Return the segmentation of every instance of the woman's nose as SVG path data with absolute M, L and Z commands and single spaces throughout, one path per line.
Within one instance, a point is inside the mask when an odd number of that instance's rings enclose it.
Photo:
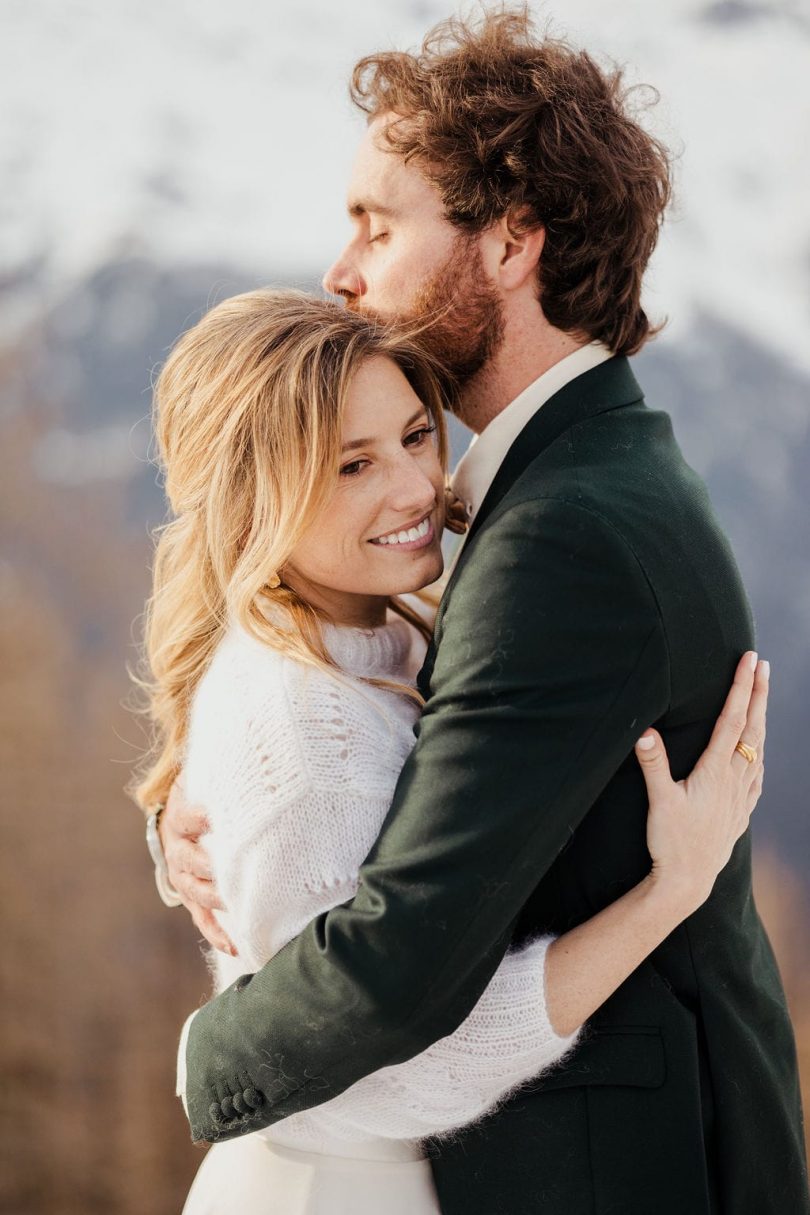
M 343 296 L 350 301 L 361 297 L 365 294 L 366 288 L 364 281 L 359 273 L 352 265 L 344 253 L 336 260 L 323 277 L 322 284 L 325 291 L 330 294 Z
M 436 499 L 436 487 L 419 463 L 411 457 L 406 456 L 399 466 L 391 487 L 389 502 L 393 510 L 412 516 L 428 512 L 432 507 Z

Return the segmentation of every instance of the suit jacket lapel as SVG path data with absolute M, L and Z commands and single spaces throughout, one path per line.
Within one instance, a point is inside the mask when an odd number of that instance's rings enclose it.
M 515 440 L 503 461 L 473 521 L 440 603 L 434 633 L 418 678 L 420 693 L 427 698 L 435 654 L 435 640 L 450 594 L 461 569 L 469 558 L 475 537 L 531 462 L 567 430 L 586 419 L 643 399 L 643 394 L 626 358 L 619 356 L 609 360 L 575 378 L 546 401 L 530 420 Z
M 515 440 L 504 459 L 474 519 L 465 543 L 465 552 L 470 541 L 532 461 L 565 431 L 588 418 L 641 399 L 643 395 L 626 357 L 614 357 L 570 381 L 539 408 Z

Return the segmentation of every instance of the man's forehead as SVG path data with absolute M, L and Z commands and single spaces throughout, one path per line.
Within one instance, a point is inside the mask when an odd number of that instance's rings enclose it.
M 387 150 L 380 144 L 378 132 L 369 126 L 358 148 L 353 167 L 348 188 L 347 207 L 350 215 L 355 216 L 368 211 L 383 212 L 394 205 L 396 195 L 401 191 L 402 185 L 401 175 L 398 169 L 404 168 L 399 157 Z
M 406 163 L 402 156 L 391 150 L 385 143 L 378 120 L 367 128 L 356 155 L 347 193 L 347 211 L 355 219 L 367 213 L 392 216 L 414 203 L 419 195 L 428 195 L 433 188 L 415 165 Z

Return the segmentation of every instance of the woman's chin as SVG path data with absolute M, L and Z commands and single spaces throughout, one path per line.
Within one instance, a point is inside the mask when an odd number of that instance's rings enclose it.
M 436 582 L 441 576 L 444 570 L 444 555 L 439 547 L 437 552 L 431 554 L 432 560 L 428 560 L 426 555 L 424 560 L 418 563 L 418 567 L 403 576 L 401 584 L 390 591 L 391 595 L 399 595 L 416 592 Z

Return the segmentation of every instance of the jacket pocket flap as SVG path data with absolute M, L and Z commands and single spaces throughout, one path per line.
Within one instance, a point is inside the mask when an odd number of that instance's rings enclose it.
M 625 1028 L 616 1027 L 592 1028 L 567 1061 L 531 1083 L 531 1091 L 543 1091 L 578 1086 L 606 1085 L 657 1088 L 663 1084 L 666 1076 L 664 1043 L 659 1029 L 655 1027 L 634 1026 Z

